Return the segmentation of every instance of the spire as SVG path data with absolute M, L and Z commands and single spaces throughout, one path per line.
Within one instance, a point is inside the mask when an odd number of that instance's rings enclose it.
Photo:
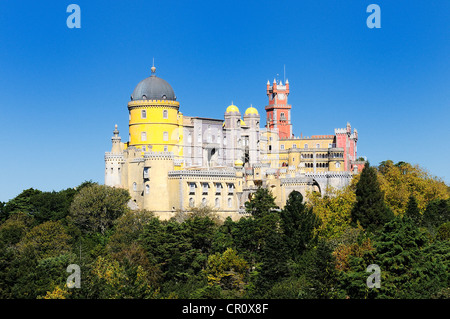
M 154 57 L 153 59 L 153 63 L 151 69 L 152 76 L 155 76 L 156 68 L 154 65 Z
M 114 136 L 112 138 L 112 147 L 111 152 L 114 153 L 119 153 L 122 151 L 121 148 L 120 143 L 121 145 L 121 137 L 120 139 L 117 123 L 113 132 Z

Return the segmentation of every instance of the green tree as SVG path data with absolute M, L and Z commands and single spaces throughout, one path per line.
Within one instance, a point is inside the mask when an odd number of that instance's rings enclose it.
M 145 227 L 140 237 L 139 242 L 146 251 L 151 263 L 157 266 L 161 269 L 164 281 L 177 280 L 186 280 L 189 275 L 188 272 L 198 252 L 193 249 L 183 225 L 175 221 L 161 221 L 156 218 L 150 221 Z
M 248 265 L 244 259 L 238 256 L 236 251 L 229 247 L 224 253 L 217 253 L 208 257 L 207 267 L 204 272 L 208 280 L 208 284 L 213 286 L 216 285 L 220 287 L 223 295 L 236 298 L 242 296 L 244 291 L 244 287 L 246 283 L 245 279 L 247 275 Z
M 158 294 L 158 290 L 153 287 L 148 275 L 146 271 L 140 266 L 128 268 L 121 264 L 116 260 L 106 257 L 99 256 L 89 271 L 87 278 L 82 288 L 86 295 L 85 296 L 90 299 L 130 299 L 128 298 L 140 299 L 157 298 Z
M 450 253 L 448 241 L 429 242 L 426 234 L 413 223 L 411 219 L 398 216 L 385 225 L 374 239 L 374 250 L 366 250 L 363 256 L 350 256 L 350 266 L 351 270 L 343 273 L 342 288 L 350 298 L 397 298 L 406 299 L 429 298 L 438 293 L 444 288 L 448 286 L 448 267 L 450 260 Z M 365 270 L 369 264 L 375 264 L 379 266 L 381 271 L 381 288 L 370 289 L 365 285 L 368 274 Z
M 422 224 L 425 227 L 433 234 L 434 234 L 437 228 L 442 224 L 450 221 L 450 199 L 446 200 L 441 199 L 439 200 L 435 200 L 431 202 L 427 205 L 426 209 L 423 215 Z
M 316 247 L 308 250 L 302 257 L 300 264 L 301 273 L 303 273 L 307 281 L 303 294 L 304 298 L 315 299 L 329 299 L 338 297 L 339 277 L 336 267 L 335 258 L 332 253 L 332 250 L 329 244 L 322 240 L 320 240 Z
M 28 213 L 33 211 L 33 200 L 34 196 L 40 194 L 41 192 L 40 190 L 36 190 L 32 188 L 30 188 L 23 191 L 17 196 L 6 203 L 2 209 L 5 220 L 11 213 L 17 212 L 21 212 Z
M 140 236 L 143 232 L 145 227 L 152 219 L 156 218 L 153 213 L 145 210 L 138 210 L 134 211 L 131 210 L 127 211 L 121 216 L 114 221 L 114 227 L 112 235 L 109 237 L 107 245 L 107 251 L 112 254 L 125 250 L 138 240 Z
M 261 263 L 258 268 L 258 273 L 255 279 L 255 290 L 256 296 L 264 296 L 269 291 L 272 286 L 283 278 L 287 277 L 289 274 L 288 260 L 289 256 L 285 241 L 280 232 L 274 231 L 268 234 L 265 245 L 261 248 L 261 257 L 260 259 Z
M 44 258 L 55 257 L 70 252 L 71 248 L 69 244 L 71 238 L 67 233 L 60 221 L 58 222 L 49 221 L 36 226 L 29 231 L 17 245 L 19 253 L 33 256 L 39 260 Z
M 417 202 L 414 196 L 410 195 L 405 213 L 406 217 L 411 219 L 416 225 L 420 225 L 422 220 L 422 215 L 418 207 Z
M 275 203 L 275 199 L 272 194 L 270 190 L 266 188 L 259 187 L 256 192 L 252 195 L 251 200 L 245 203 L 246 212 L 250 214 L 254 217 L 258 218 L 268 214 L 273 210 L 279 208 Z
M 104 235 L 107 230 L 112 227 L 115 220 L 127 211 L 127 203 L 131 197 L 126 189 L 109 187 L 109 186 L 93 184 L 82 188 L 74 198 L 70 208 L 70 220 L 85 233 L 99 232 Z
M 442 224 L 438 227 L 437 232 L 436 239 L 441 240 L 450 240 L 450 222 L 447 222 Z
M 315 237 L 314 233 L 316 228 L 318 228 L 320 224 L 320 219 L 315 214 L 311 208 L 307 207 L 303 201 L 303 197 L 301 193 L 297 191 L 292 191 L 289 195 L 285 207 L 281 211 L 280 215 L 281 219 L 281 228 L 283 233 L 283 237 L 286 243 L 292 259 L 295 260 L 307 249 L 310 243 Z
M 380 228 L 394 216 L 384 203 L 384 194 L 380 189 L 375 168 L 369 166 L 369 162 L 366 162 L 365 166 L 361 173 L 360 178 L 356 186 L 356 202 L 351 212 L 352 224 L 356 225 L 358 221 L 365 229 L 372 232 Z

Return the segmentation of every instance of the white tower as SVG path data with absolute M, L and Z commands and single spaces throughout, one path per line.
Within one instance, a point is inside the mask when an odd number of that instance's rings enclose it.
M 116 124 L 113 132 L 114 136 L 112 138 L 112 147 L 111 152 L 105 152 L 105 185 L 110 186 L 121 186 L 121 168 L 124 161 L 123 150 L 122 151 L 121 140 Z
M 259 146 L 259 127 L 260 117 L 258 111 L 252 106 L 246 110 L 244 116 L 244 122 L 249 126 L 248 135 L 249 138 L 248 143 L 248 148 L 249 160 L 249 164 L 252 166 L 260 161 L 259 155 L 260 151 Z

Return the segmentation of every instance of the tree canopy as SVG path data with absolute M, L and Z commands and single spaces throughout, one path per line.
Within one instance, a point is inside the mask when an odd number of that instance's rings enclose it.
M 0 204 L 0 298 L 42 299 L 171 298 L 357 298 L 450 298 L 450 202 L 447 186 L 421 168 L 405 162 L 384 161 L 377 167 L 367 165 L 361 173 L 355 176 L 349 186 L 339 190 L 328 188 L 326 194 L 290 192 L 285 207 L 277 207 L 271 189 L 260 186 L 245 204 L 246 212 L 240 219 L 224 218 L 211 207 L 196 207 L 175 213 L 171 219 L 162 220 L 149 211 L 128 209 L 130 196 L 126 190 L 85 182 L 78 186 L 59 191 L 45 192 L 30 188 L 9 201 Z M 81 288 L 67 288 L 67 266 L 71 264 L 79 265 L 82 277 Z M 381 277 L 381 288 L 368 288 L 368 265 L 379 265 Z

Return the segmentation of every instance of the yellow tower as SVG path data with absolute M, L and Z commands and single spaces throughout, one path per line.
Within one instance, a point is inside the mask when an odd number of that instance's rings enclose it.
M 153 65 L 151 69 L 151 76 L 138 83 L 131 96 L 131 100 L 128 104 L 129 116 L 129 141 L 128 146 L 132 146 L 139 148 L 143 151 L 166 152 L 172 152 L 175 158 L 181 158 L 183 154 L 182 129 L 182 114 L 179 110 L 179 102 L 176 101 L 176 97 L 174 91 L 168 82 L 156 76 L 156 69 Z

